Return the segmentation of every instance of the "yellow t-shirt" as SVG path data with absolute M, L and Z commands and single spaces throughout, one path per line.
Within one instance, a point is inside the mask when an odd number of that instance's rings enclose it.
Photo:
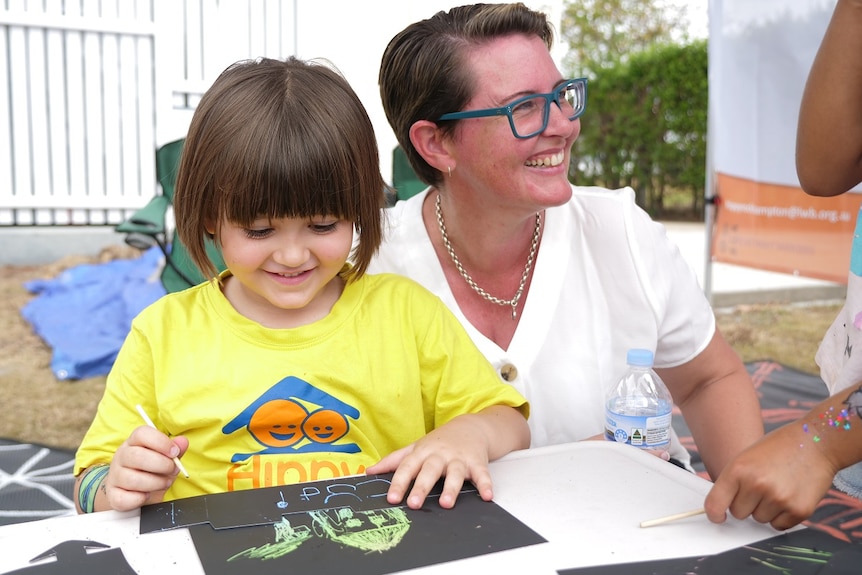
M 327 318 L 295 329 L 268 329 L 237 313 L 214 282 L 162 297 L 137 316 L 108 378 L 106 389 L 93 423 L 76 454 L 75 474 L 96 463 L 109 463 L 116 449 L 142 421 L 135 407 L 140 403 L 159 429 L 171 436 L 184 435 L 190 442 L 182 461 L 191 478 L 180 475 L 166 494 L 166 499 L 355 475 L 393 451 L 405 446 L 460 414 L 474 413 L 494 404 L 510 405 L 528 416 L 528 404 L 514 388 L 500 381 L 490 363 L 480 354 L 456 318 L 438 298 L 412 281 L 392 274 L 366 275 L 346 287 Z

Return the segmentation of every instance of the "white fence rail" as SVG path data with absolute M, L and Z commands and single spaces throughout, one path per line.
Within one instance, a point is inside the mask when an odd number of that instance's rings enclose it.
M 226 65 L 241 58 L 261 56 L 283 57 L 295 51 L 295 3 L 266 0 L 10 0 L 0 4 L 0 82 L 8 88 L 0 91 L 0 225 L 115 225 L 149 200 L 157 191 L 154 153 L 158 146 L 184 135 L 193 110 L 203 92 Z

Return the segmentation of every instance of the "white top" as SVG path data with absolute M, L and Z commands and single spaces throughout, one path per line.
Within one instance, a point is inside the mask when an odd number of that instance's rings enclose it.
M 474 342 L 499 372 L 505 366 L 515 366 L 518 375 L 509 382 L 531 402 L 530 423 L 533 447 L 583 440 L 604 432 L 604 396 L 626 369 L 626 350 L 637 347 L 655 350 L 655 367 L 673 367 L 688 362 L 706 348 L 715 330 L 715 317 L 694 273 L 660 223 L 655 222 L 635 204 L 633 190 L 573 187 L 573 198 L 563 206 L 546 210 L 543 235 L 534 268 L 534 276 L 517 329 L 507 351 L 502 349 L 473 327 L 458 307 L 420 217 L 427 190 L 387 210 L 389 220 L 386 239 L 370 268 L 370 272 L 394 272 L 409 276 L 440 296 L 465 326 Z M 687 464 L 691 459 L 674 434 L 670 455 Z

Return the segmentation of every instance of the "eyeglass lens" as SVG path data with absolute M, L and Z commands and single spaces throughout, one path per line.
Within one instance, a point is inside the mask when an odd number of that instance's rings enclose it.
M 517 103 L 512 109 L 512 123 L 519 137 L 528 137 L 542 131 L 546 126 L 546 118 L 550 110 L 550 106 L 554 98 L 543 95 L 537 95 L 525 99 Z M 569 119 L 574 119 L 581 111 L 583 104 L 583 95 L 579 84 L 565 84 L 556 94 L 556 101 L 559 102 L 561 112 Z

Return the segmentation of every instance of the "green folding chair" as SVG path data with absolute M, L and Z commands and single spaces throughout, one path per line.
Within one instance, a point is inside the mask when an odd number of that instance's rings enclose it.
M 393 187 L 395 188 L 397 200 L 405 200 L 417 194 L 427 188 L 427 185 L 418 178 L 410 165 L 405 153 L 399 144 L 393 151 Z
M 170 242 L 167 241 L 168 231 L 166 221 L 167 210 L 171 207 L 175 188 L 177 172 L 184 139 L 180 139 L 161 146 L 156 152 L 156 173 L 162 192 L 154 197 L 149 203 L 115 228 L 117 232 L 126 234 L 125 242 L 138 249 L 147 249 L 157 244 L 165 256 L 165 265 L 161 274 L 161 280 L 167 292 L 179 291 L 200 283 L 205 279 L 190 258 L 186 249 L 181 243 L 175 230 L 171 232 Z M 208 255 L 220 272 L 226 268 L 220 252 L 214 242 L 207 240 L 206 249 Z

